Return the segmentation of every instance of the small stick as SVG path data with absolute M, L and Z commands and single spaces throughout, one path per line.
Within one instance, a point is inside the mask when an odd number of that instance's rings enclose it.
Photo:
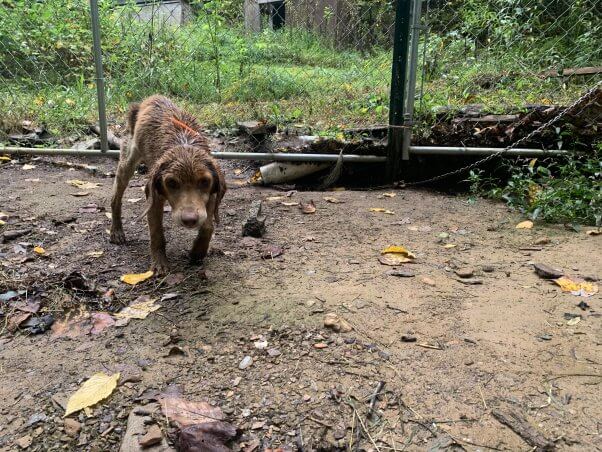
M 489 409 L 484 397 L 483 390 L 482 392 L 482 388 L 479 384 L 478 388 L 483 404 L 485 409 L 487 410 Z
M 379 381 L 376 388 L 375 392 L 372 395 L 370 400 L 370 404 L 367 416 L 368 419 L 372 419 L 374 412 L 374 411 L 378 397 L 383 389 L 385 385 L 385 381 Z

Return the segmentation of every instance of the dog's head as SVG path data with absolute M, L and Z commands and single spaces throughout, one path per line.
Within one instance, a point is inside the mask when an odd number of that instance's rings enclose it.
M 205 222 L 209 214 L 216 214 L 217 207 L 225 191 L 224 179 L 220 169 L 209 154 L 191 146 L 177 146 L 168 151 L 157 161 L 152 170 L 147 188 L 147 196 L 157 196 L 165 198 L 172 208 L 172 217 L 184 227 L 192 229 L 197 228 Z M 207 211 L 213 209 L 212 213 Z

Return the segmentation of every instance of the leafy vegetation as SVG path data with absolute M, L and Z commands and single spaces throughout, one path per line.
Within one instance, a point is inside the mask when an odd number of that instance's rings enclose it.
M 309 27 L 297 22 L 278 31 L 265 30 L 257 34 L 244 33 L 241 0 L 193 0 L 194 17 L 188 24 L 174 27 L 163 20 L 137 20 L 139 9 L 132 0 L 118 6 L 116 0 L 102 0 L 100 12 L 108 110 L 111 120 L 121 122 L 128 102 L 159 92 L 176 98 L 209 125 L 227 126 L 240 119 L 263 118 L 282 124 L 300 123 L 313 128 L 315 133 L 334 135 L 346 127 L 387 123 L 388 113 L 394 2 L 390 0 L 348 0 L 344 33 L 326 32 L 335 21 L 335 12 L 327 7 L 323 12 L 324 28 Z M 543 71 L 602 64 L 602 3 L 596 0 L 429 0 L 424 15 L 430 31 L 420 39 L 420 54 L 424 64 L 419 71 L 417 113 L 428 127 L 435 107 L 482 103 L 490 112 L 507 112 L 528 104 L 565 104 L 572 101 L 601 77 L 542 77 Z M 96 93 L 87 0 L 0 0 L 0 132 L 16 129 L 23 118 L 45 123 L 56 134 L 79 133 L 83 125 L 96 120 Z M 510 168 L 511 179 L 505 188 L 492 188 L 479 172 L 470 175 L 476 191 L 501 199 L 537 218 L 552 221 L 600 222 L 600 171 L 596 157 Z M 304 2 L 290 4 L 291 8 L 303 6 Z

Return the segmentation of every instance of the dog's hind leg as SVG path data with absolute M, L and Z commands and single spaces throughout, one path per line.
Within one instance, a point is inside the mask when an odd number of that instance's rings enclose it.
M 125 235 L 123 230 L 122 217 L 122 200 L 124 192 L 127 187 L 130 180 L 134 173 L 139 160 L 137 151 L 133 145 L 129 142 L 122 147 L 121 155 L 116 172 L 111 206 L 112 221 L 110 235 L 110 243 L 122 244 L 125 243 Z

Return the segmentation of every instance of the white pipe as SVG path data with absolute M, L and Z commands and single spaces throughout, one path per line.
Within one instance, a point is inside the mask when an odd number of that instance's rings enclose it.
M 498 153 L 505 148 L 492 148 L 470 147 L 452 147 L 430 146 L 410 146 L 409 150 L 412 155 L 453 155 L 458 156 L 463 155 L 467 156 L 488 155 Z M 512 149 L 503 152 L 503 156 L 516 156 L 533 157 L 556 156 L 567 155 L 572 154 L 568 151 L 564 150 L 547 150 L 524 148 Z
M 320 162 L 316 163 L 312 162 L 301 162 L 297 163 L 293 162 L 274 162 L 263 166 L 259 170 L 261 175 L 261 179 L 263 183 L 268 185 L 273 184 L 287 183 L 322 170 L 332 165 L 328 162 Z

